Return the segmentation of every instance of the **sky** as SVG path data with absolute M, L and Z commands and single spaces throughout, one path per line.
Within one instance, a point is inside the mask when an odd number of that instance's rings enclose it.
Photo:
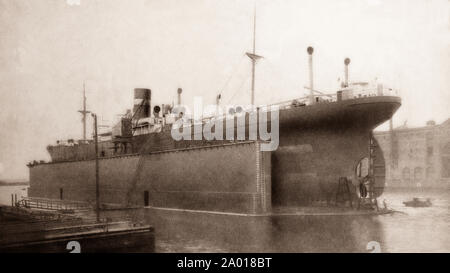
M 77 111 L 81 109 L 83 84 L 85 82 L 89 110 L 99 114 L 101 124 L 109 125 L 133 105 L 133 88 L 143 87 L 152 89 L 152 104 L 172 103 L 176 98 L 176 88 L 183 87 L 183 103 L 192 105 L 194 96 L 201 96 L 205 104 L 213 104 L 218 93 L 222 93 L 222 104 L 250 103 L 250 63 L 244 54 L 252 49 L 253 13 L 255 0 L 132 0 L 74 0 L 0 0 L 0 179 L 28 179 L 27 161 L 50 159 L 45 147 L 61 139 L 80 139 L 82 134 L 81 116 Z M 307 46 L 314 46 L 314 80 L 316 89 L 331 93 L 338 89 L 338 79 L 343 77 L 345 56 L 351 58 L 350 81 L 368 81 L 376 78 L 386 85 L 399 89 L 403 104 L 394 117 L 394 126 L 402 125 L 406 121 L 409 126 L 423 126 L 427 120 L 433 119 L 439 123 L 450 117 L 450 5 L 448 0 L 256 0 L 257 19 L 256 42 L 256 53 L 265 57 L 257 64 L 256 81 L 256 104 L 271 103 L 304 96 L 306 91 L 303 87 L 308 84 Z M 88 132 L 90 135 L 92 119 L 88 119 Z M 379 128 L 386 129 L 386 123 Z

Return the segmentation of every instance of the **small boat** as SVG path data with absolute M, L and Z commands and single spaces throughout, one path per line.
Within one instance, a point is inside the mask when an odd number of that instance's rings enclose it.
M 407 201 L 403 202 L 404 205 L 410 207 L 428 207 L 432 206 L 432 204 L 430 198 L 422 198 L 414 197 L 413 200 L 409 201 Z

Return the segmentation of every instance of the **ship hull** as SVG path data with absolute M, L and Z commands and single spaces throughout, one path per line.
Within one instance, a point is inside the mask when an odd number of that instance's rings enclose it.
M 400 105 L 400 98 L 387 96 L 361 98 L 329 103 L 321 103 L 311 106 L 292 107 L 280 111 L 280 123 L 279 146 L 277 150 L 269 152 L 261 152 L 259 141 L 247 141 L 232 143 L 228 141 L 213 141 L 206 144 L 202 141 L 175 141 L 166 135 L 171 132 L 164 132 L 151 136 L 140 136 L 136 139 L 135 148 L 140 146 L 140 153 L 133 155 L 111 156 L 100 159 L 100 198 L 103 203 L 133 204 L 156 207 L 246 213 L 270 213 L 273 206 L 296 206 L 311 205 L 317 202 L 329 202 L 336 198 L 339 179 L 345 177 L 356 187 L 350 189 L 353 193 L 360 182 L 354 171 L 360 160 L 369 156 L 369 144 L 373 128 L 390 118 Z M 95 160 L 75 160 L 68 162 L 58 162 L 34 165 L 30 169 L 30 196 L 87 201 L 95 201 Z M 382 151 L 375 149 L 374 163 L 375 169 L 375 196 L 381 195 L 384 187 L 384 162 Z
M 369 144 L 372 138 L 374 150 L 372 155 L 374 172 L 374 197 L 381 195 L 385 186 L 385 173 L 383 153 L 372 136 L 372 130 L 392 116 L 400 105 L 400 99 L 396 97 L 369 97 L 345 101 L 331 105 L 327 104 L 317 105 L 311 110 L 304 108 L 298 113 L 294 109 L 289 112 L 281 114 L 280 146 L 272 155 L 272 204 L 276 206 L 286 206 L 307 205 L 316 202 L 324 202 L 329 203 L 335 201 L 337 196 L 339 178 L 345 178 L 351 182 L 350 189 L 353 199 L 357 196 L 356 188 L 362 180 L 356 176 L 356 167 L 361 160 L 369 157 Z

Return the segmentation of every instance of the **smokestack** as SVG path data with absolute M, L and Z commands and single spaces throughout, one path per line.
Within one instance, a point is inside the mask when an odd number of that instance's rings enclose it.
M 182 88 L 178 88 L 177 92 L 178 94 L 178 105 L 181 105 L 181 100 Z
M 313 104 L 314 102 L 314 94 L 313 87 L 314 89 L 313 80 L 313 64 L 312 55 L 314 50 L 313 47 L 309 47 L 307 48 L 307 52 L 309 55 L 309 75 L 310 87 L 309 85 L 310 91 L 310 104 Z
M 151 91 L 150 89 L 140 88 L 135 88 L 134 91 L 134 101 L 133 114 L 135 119 L 138 119 L 150 117 L 151 113 L 150 108 L 151 110 Z
M 345 58 L 344 62 L 345 66 L 345 78 L 344 87 L 348 87 L 348 65 L 350 64 L 350 60 L 349 58 Z

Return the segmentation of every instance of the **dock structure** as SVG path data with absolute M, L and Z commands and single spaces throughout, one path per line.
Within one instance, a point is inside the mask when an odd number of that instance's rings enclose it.
M 0 238 L 0 253 L 4 252 L 37 253 L 63 253 L 75 250 L 69 247 L 72 244 L 76 244 L 80 247 L 77 251 L 84 252 L 154 252 L 154 231 L 152 227 L 148 226 L 134 226 L 128 222 L 106 223 L 77 224 L 65 222 L 54 227 L 42 229 L 43 226 L 50 225 L 46 222 L 44 223 L 25 223 L 8 225 L 2 228 L 2 235 Z
M 100 172 L 102 176 L 100 200 L 102 204 L 111 203 L 149 207 L 202 210 L 212 210 L 228 212 L 249 213 L 257 214 L 270 212 L 271 204 L 270 153 L 260 151 L 260 142 L 256 141 L 241 142 L 201 147 L 194 147 L 155 152 L 139 155 L 132 155 L 100 159 Z M 75 161 L 45 164 L 33 167 L 31 173 L 34 184 L 30 190 L 30 195 L 53 199 L 58 198 L 59 192 L 63 190 L 67 198 L 86 202 L 90 200 L 95 200 L 95 173 L 84 173 L 78 177 L 65 178 L 67 174 L 73 173 L 76 169 L 88 171 L 93 169 L 94 161 Z M 59 183 L 49 183 L 49 181 L 55 181 L 57 174 L 61 179 Z M 198 172 L 199 169 L 208 170 L 208 176 Z M 172 172 L 161 172 L 170 168 Z M 197 160 L 191 160 L 194 156 Z
M 86 203 L 46 199 L 26 198 L 16 203 L 16 206 L 4 206 L 0 207 L 0 253 L 7 252 L 24 252 L 29 253 L 40 252 L 63 253 L 71 251 L 94 252 L 154 252 L 154 232 L 153 227 L 134 222 L 124 218 L 118 222 L 108 218 L 97 221 L 94 211 Z M 72 249 L 70 245 L 75 245 L 81 248 Z

